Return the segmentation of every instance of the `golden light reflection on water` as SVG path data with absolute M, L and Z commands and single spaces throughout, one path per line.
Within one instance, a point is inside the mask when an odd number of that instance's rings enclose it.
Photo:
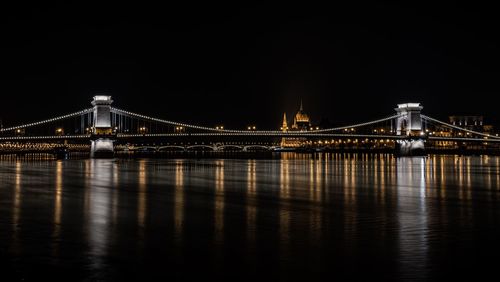
M 471 174 L 471 158 L 467 158 L 466 161 L 466 188 L 467 192 L 466 194 L 467 200 L 471 201 L 471 191 L 472 187 Z
M 342 179 L 343 177 L 344 199 L 344 204 L 347 206 L 351 206 L 355 205 L 356 189 L 357 172 L 355 159 L 349 156 L 345 160 L 343 167 L 343 172 Z
M 19 240 L 19 234 L 21 214 L 22 194 L 22 164 L 19 160 L 15 165 L 15 171 L 14 192 L 13 211 L 12 215 L 13 229 L 12 234 L 13 232 L 13 241 L 12 248 L 14 253 L 18 254 L 21 252 L 21 248 Z
M 54 209 L 54 237 L 59 237 L 60 235 L 61 222 L 62 210 L 62 201 L 63 179 L 63 170 L 62 168 L 63 164 L 60 160 L 56 162 L 56 169 L 55 186 Z
M 279 165 L 280 169 L 279 180 L 279 196 L 280 200 L 279 211 L 279 225 L 280 247 L 280 255 L 283 257 L 287 257 L 289 252 L 290 238 L 290 218 L 291 220 L 290 211 L 291 213 L 290 205 L 290 162 L 293 162 L 293 160 L 288 160 L 288 158 L 281 161 Z
M 257 214 L 256 191 L 256 164 L 255 160 L 247 160 L 247 182 L 246 205 L 247 230 L 247 239 L 251 244 L 255 242 L 256 215 Z
M 318 158 L 311 163 L 311 167 L 313 167 L 313 175 L 314 177 L 310 180 L 312 180 L 309 186 L 310 188 L 310 199 L 315 202 L 321 202 L 322 200 L 322 190 L 323 184 L 322 182 L 324 178 L 325 172 L 323 169 L 323 162 L 321 158 Z
M 355 159 L 351 154 L 346 154 L 348 155 L 344 155 L 343 170 L 342 179 L 343 177 L 343 188 L 344 204 L 344 208 L 348 210 L 353 210 L 357 208 L 356 198 L 357 188 L 357 184 L 356 182 L 358 177 L 357 172 L 357 163 Z M 350 238 L 355 234 L 357 227 L 357 219 L 358 217 L 356 213 L 346 212 L 344 218 L 344 230 L 346 238 Z
M 280 174 L 279 191 L 279 195 L 281 202 L 279 212 L 279 227 L 280 241 L 282 246 L 282 250 L 285 254 L 288 247 L 289 240 L 290 234 L 290 210 L 289 206 L 290 206 L 289 200 L 290 196 L 290 161 L 288 159 L 280 161 Z
M 321 237 L 322 221 L 322 216 L 321 209 L 316 208 L 316 204 L 323 201 L 322 195 L 329 176 L 328 167 L 328 156 L 323 160 L 322 156 L 314 160 L 310 160 L 309 165 L 310 166 L 309 171 L 310 175 L 309 182 L 309 199 L 311 203 L 311 207 L 309 215 L 309 233 L 310 243 L 314 245 L 319 241 Z
M 224 160 L 217 160 L 215 163 L 215 212 L 214 217 L 215 223 L 214 221 L 215 229 L 215 242 L 219 244 L 223 244 L 224 234 L 224 183 L 225 179 L 224 177 L 225 169 L 224 164 Z
M 441 158 L 439 158 L 439 163 L 440 181 L 441 184 L 440 189 L 441 199 L 444 200 L 447 194 L 446 185 L 446 181 L 447 181 L 445 172 L 445 168 L 443 163 L 443 159 Z M 437 160 L 436 163 L 438 163 Z
M 289 173 L 290 165 L 289 160 L 282 160 L 280 164 L 280 178 L 279 195 L 281 199 L 289 199 L 290 195 L 290 177 Z
M 22 181 L 21 183 L 22 175 L 22 166 L 21 162 L 16 162 L 15 171 L 15 185 L 14 189 L 15 193 L 14 192 L 13 219 L 13 223 L 15 227 L 15 232 L 19 223 L 21 212 L 22 190 Z
M 319 245 L 332 226 L 330 222 L 337 221 L 338 233 L 346 232 L 344 240 L 356 243 L 356 235 L 363 230 L 363 224 L 376 224 L 389 218 L 391 230 L 385 230 L 386 235 L 395 232 L 394 242 L 403 268 L 425 271 L 432 236 L 428 233 L 437 223 L 441 229 L 456 224 L 465 225 L 474 223 L 471 200 L 485 205 L 497 200 L 500 184 L 500 157 L 432 156 L 425 158 L 398 158 L 388 155 L 366 155 L 328 154 L 324 158 L 301 155 L 298 159 L 271 160 L 225 160 L 205 161 L 211 165 L 196 166 L 186 171 L 186 160 L 176 160 L 172 173 L 172 161 L 168 161 L 168 185 L 174 186 L 174 232 L 177 239 L 189 240 L 191 229 L 186 207 L 196 206 L 199 202 L 190 203 L 190 191 L 208 187 L 215 196 L 212 203 L 211 194 L 207 197 L 208 201 L 189 212 L 209 211 L 209 232 L 213 232 L 211 223 L 215 226 L 214 236 L 217 243 L 229 242 L 233 234 L 247 236 L 246 241 L 256 247 L 269 230 L 262 231 L 257 223 L 257 214 L 264 224 L 272 217 L 273 239 L 280 238 L 280 251 L 293 254 L 297 238 Z M 8 208 L 7 219 L 12 221 L 12 239 L 9 243 L 9 250 L 23 251 L 24 235 L 31 216 L 30 208 L 43 206 L 47 226 L 54 242 L 67 233 L 66 225 L 72 215 L 85 217 L 84 239 L 93 264 L 104 270 L 107 263 L 99 258 L 105 257 L 114 243 L 115 231 L 109 226 L 117 220 L 124 220 L 126 225 L 136 227 L 145 239 L 151 235 L 143 230 L 148 224 L 148 214 L 161 217 L 165 206 L 171 201 L 155 202 L 155 187 L 150 185 L 157 182 L 150 160 L 135 160 L 124 170 L 122 164 L 107 160 L 84 160 L 75 167 L 68 169 L 74 162 L 57 161 L 49 164 L 50 172 L 37 176 L 35 168 L 47 172 L 47 167 L 19 162 L 9 164 L 7 177 Z M 119 185 L 137 188 L 138 194 L 121 192 L 132 200 L 118 205 Z M 232 228 L 232 211 L 244 221 L 233 228 L 242 228 L 240 233 L 227 232 Z M 31 191 L 50 196 L 49 200 L 34 201 Z M 79 204 L 83 193 L 84 206 L 81 211 L 70 211 L 73 202 Z M 171 225 L 167 228 L 159 228 L 160 232 L 172 232 Z M 261 204 L 272 203 L 268 206 L 258 206 L 257 190 Z M 304 233 L 306 237 L 297 237 L 297 231 Z M 371 207 L 376 215 L 366 214 Z M 76 181 L 71 178 L 77 174 L 81 175 Z M 328 217 L 335 212 L 339 217 Z M 244 203 L 238 201 L 237 192 Z M 237 198 L 236 205 L 229 202 Z M 455 216 L 461 221 L 452 222 Z M 37 180 L 46 181 L 42 186 Z M 207 237 L 212 241 L 212 233 Z M 413 264 L 416 260 L 422 264 Z
M 177 160 L 175 164 L 175 186 L 174 217 L 174 231 L 176 240 L 180 241 L 182 237 L 184 218 L 184 162 L 181 160 Z
M 137 218 L 137 222 L 139 227 L 143 228 L 145 227 L 146 217 L 147 193 L 146 195 L 147 189 L 147 179 L 146 160 L 143 159 L 139 160 L 138 183 L 138 199 Z
M 324 173 L 323 178 L 324 184 L 323 188 L 328 187 L 330 187 L 330 182 L 332 177 L 331 164 L 331 154 L 329 153 L 327 154 L 325 154 L 324 165 Z M 327 189 L 323 189 L 322 191 L 322 195 L 326 198 L 322 200 L 328 201 L 328 197 L 329 193 L 327 193 Z
M 488 185 L 487 186 L 489 193 L 491 196 L 492 179 L 492 173 L 489 161 L 489 157 L 487 156 L 482 156 L 486 158 L 486 163 L 488 167 L 487 180 Z
M 378 198 L 381 204 L 384 206 L 386 205 L 386 180 L 387 176 L 386 171 L 386 166 L 388 165 L 386 162 L 387 155 L 383 155 L 385 156 L 380 156 L 380 168 L 381 178 L 377 191 L 379 191 L 379 195 Z M 387 162 L 391 164 L 390 158 Z

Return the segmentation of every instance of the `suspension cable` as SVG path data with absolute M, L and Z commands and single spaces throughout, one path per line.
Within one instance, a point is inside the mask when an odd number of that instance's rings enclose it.
M 93 111 L 93 108 L 88 108 L 88 109 L 65 115 L 37 122 L 11 127 L 0 129 L 0 132 L 4 132 L 18 129 L 25 128 L 38 125 L 56 121 L 72 117 L 89 113 Z
M 160 119 L 147 116 L 111 107 L 111 111 L 116 113 L 134 117 L 168 124 L 174 126 L 182 126 L 188 128 L 197 129 L 215 132 L 223 132 L 242 133 L 248 131 L 240 130 L 217 129 L 201 126 L 193 125 L 177 122 Z M 393 119 L 402 116 L 399 114 L 372 121 L 352 125 L 333 128 L 316 130 L 312 131 L 315 133 L 318 133 L 341 130 L 349 128 L 355 128 L 359 127 L 373 124 Z M 275 130 L 266 130 L 259 132 L 268 133 L 280 133 L 283 131 Z M 303 132 L 294 132 L 294 134 L 303 134 L 305 135 L 313 133 L 310 131 L 305 131 Z
M 426 120 L 438 123 L 446 126 L 452 128 L 463 131 L 486 137 L 494 139 L 500 139 L 500 137 L 492 136 L 492 135 L 479 132 L 467 129 L 457 126 L 438 120 L 421 114 L 421 117 Z
M 321 129 L 313 131 L 315 132 L 322 132 L 335 131 L 347 129 L 351 128 L 355 128 L 369 125 L 382 122 L 393 119 L 403 116 L 404 115 L 397 114 L 388 117 L 372 121 L 366 122 L 348 126 L 336 127 L 337 128 Z

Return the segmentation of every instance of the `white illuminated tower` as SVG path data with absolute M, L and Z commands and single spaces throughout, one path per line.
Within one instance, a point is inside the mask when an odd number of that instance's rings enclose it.
M 397 118 L 396 133 L 398 135 L 420 135 L 422 128 L 422 123 L 420 113 L 423 108 L 419 103 L 406 103 L 404 104 L 398 104 L 398 108 L 395 108 L 396 112 L 401 116 Z
M 108 135 L 112 134 L 111 120 L 110 115 L 111 105 L 113 101 L 110 96 L 102 95 L 96 95 L 91 103 L 94 107 L 93 118 L 93 133 L 97 135 Z
M 111 122 L 111 105 L 113 101 L 110 96 L 104 95 L 96 95 L 92 101 L 93 109 L 93 126 L 92 130 L 91 151 L 91 157 L 112 157 L 114 153 L 113 142 L 113 134 Z
M 406 103 L 404 104 L 398 104 L 395 109 L 398 114 L 396 128 L 396 135 L 404 135 L 408 137 L 396 141 L 396 154 L 402 156 L 425 155 L 425 137 L 422 128 L 421 110 L 424 108 L 418 103 Z

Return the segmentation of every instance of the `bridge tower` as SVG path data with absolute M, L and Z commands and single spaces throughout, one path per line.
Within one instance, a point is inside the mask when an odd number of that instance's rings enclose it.
M 114 139 L 113 131 L 111 121 L 111 105 L 113 101 L 110 96 L 104 95 L 95 95 L 91 103 L 93 106 L 93 121 L 91 143 L 91 157 L 112 157 L 114 153 L 113 143 Z
M 396 130 L 396 135 L 403 135 L 412 136 L 416 135 L 419 136 L 422 130 L 422 123 L 420 113 L 423 108 L 419 103 L 407 103 L 403 104 L 398 104 L 396 109 L 395 107 L 396 112 L 400 115 L 397 119 Z
M 398 104 L 395 110 L 399 115 L 396 121 L 396 135 L 405 135 L 408 137 L 402 140 L 398 140 L 396 144 L 396 154 L 405 156 L 420 155 L 425 155 L 425 143 L 422 125 L 422 121 L 420 113 L 423 108 L 419 103 L 405 103 L 403 104 Z

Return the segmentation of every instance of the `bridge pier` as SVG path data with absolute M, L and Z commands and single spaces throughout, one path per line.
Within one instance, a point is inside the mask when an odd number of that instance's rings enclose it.
M 95 140 L 91 140 L 91 157 L 94 158 L 112 158 L 114 155 L 114 140 L 107 138 L 99 138 Z
M 426 155 L 425 146 L 425 140 L 422 138 L 409 138 L 407 139 L 397 140 L 395 144 L 395 155 L 398 156 L 422 156 Z
M 91 158 L 112 158 L 114 155 L 114 147 L 113 143 L 116 136 L 113 133 L 111 122 L 111 117 L 110 113 L 112 100 L 111 96 L 101 95 L 95 95 L 92 104 L 94 106 L 92 134 L 91 141 Z
M 422 126 L 422 121 L 420 113 L 423 108 L 419 103 L 407 103 L 403 104 L 399 104 L 395 111 L 400 115 L 397 119 L 396 130 L 396 135 L 400 136 L 405 134 L 408 138 L 397 140 L 395 148 L 395 154 L 399 156 L 421 156 L 426 154 L 425 149 L 425 135 Z

